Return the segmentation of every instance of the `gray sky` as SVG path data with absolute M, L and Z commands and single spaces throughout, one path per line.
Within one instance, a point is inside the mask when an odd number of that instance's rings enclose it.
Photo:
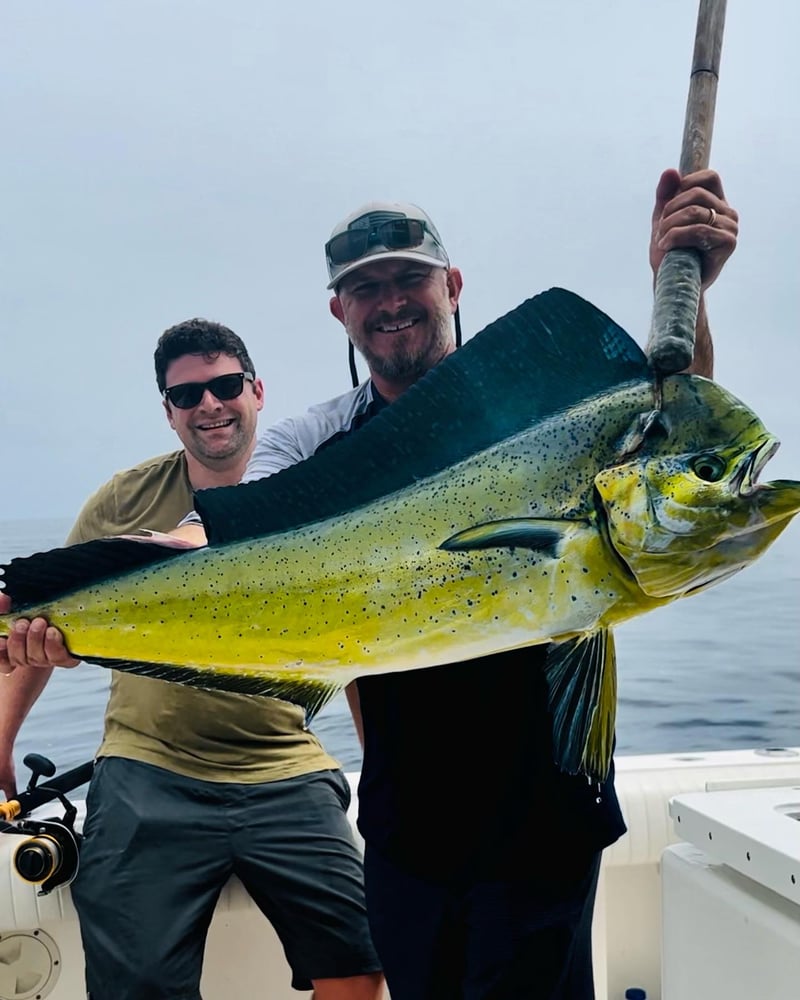
M 590 299 L 644 343 L 652 298 L 646 252 L 653 195 L 660 170 L 678 163 L 697 9 L 697 0 L 482 0 L 277 4 L 256 0 L 4 1 L 0 42 L 2 239 L 0 243 L 0 407 L 4 470 L 0 517 L 70 516 L 112 472 L 176 446 L 163 415 L 151 368 L 154 344 L 163 328 L 195 314 L 222 321 L 246 339 L 268 389 L 263 425 L 349 387 L 344 330 L 328 315 L 323 245 L 338 218 L 374 197 L 416 201 L 432 215 L 466 281 L 461 310 L 467 336 L 538 291 L 558 283 Z M 707 300 L 717 344 L 717 379 L 751 405 L 783 443 L 768 476 L 800 478 L 797 221 L 800 215 L 798 175 L 800 5 L 793 0 L 732 0 L 728 7 L 712 158 L 741 217 L 740 246 Z

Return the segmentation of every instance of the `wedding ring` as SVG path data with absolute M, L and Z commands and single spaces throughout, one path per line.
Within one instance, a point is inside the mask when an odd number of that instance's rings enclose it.
M 707 225 L 712 228 L 715 226 L 717 218 L 717 213 L 714 208 L 709 208 L 709 217 Z

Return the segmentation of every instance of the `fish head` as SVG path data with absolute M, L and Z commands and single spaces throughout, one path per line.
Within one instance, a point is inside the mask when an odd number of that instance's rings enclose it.
M 716 383 L 697 376 L 676 376 L 664 381 L 663 416 L 659 431 L 646 435 L 640 448 L 629 458 L 600 471 L 594 479 L 611 545 L 629 568 L 643 592 L 651 597 L 671 599 L 713 585 L 753 562 L 774 541 L 800 509 L 800 481 L 758 482 L 759 474 L 778 447 L 778 441 L 747 406 Z

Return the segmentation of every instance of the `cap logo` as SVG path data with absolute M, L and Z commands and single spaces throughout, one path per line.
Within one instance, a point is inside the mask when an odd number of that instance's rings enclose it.
M 371 229 L 386 221 L 407 218 L 404 214 L 397 212 L 392 212 L 384 211 L 382 212 L 373 212 L 362 216 L 352 222 L 347 226 L 348 230 L 359 229 Z

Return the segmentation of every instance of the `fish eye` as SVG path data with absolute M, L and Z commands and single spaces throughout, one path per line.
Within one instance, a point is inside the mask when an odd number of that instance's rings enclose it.
M 726 462 L 718 456 L 713 454 L 706 454 L 694 458 L 691 463 L 692 471 L 702 480 L 708 482 L 716 482 L 723 478 L 726 468 Z

